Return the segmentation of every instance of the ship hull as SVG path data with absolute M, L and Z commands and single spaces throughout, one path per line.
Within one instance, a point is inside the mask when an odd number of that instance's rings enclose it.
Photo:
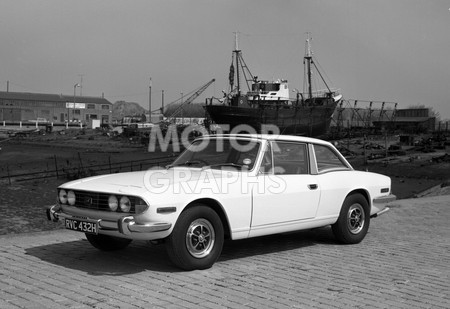
M 204 107 L 214 122 L 219 125 L 229 125 L 230 131 L 240 125 L 247 125 L 254 129 L 257 133 L 268 133 L 267 130 L 273 132 L 273 126 L 278 127 L 280 134 L 293 135 L 300 135 L 313 137 L 323 135 L 328 131 L 333 113 L 337 104 L 335 101 L 328 104 L 319 106 L 301 106 L 297 107 L 289 106 L 281 106 L 277 108 L 246 107 L 238 106 L 216 105 L 208 105 Z

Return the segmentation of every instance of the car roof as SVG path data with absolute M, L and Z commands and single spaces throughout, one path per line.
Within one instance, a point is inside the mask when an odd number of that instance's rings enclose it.
M 327 141 L 319 139 L 307 137 L 299 136 L 286 135 L 272 134 L 219 134 L 215 135 L 206 135 L 202 138 L 243 138 L 248 139 L 265 140 L 270 141 L 277 140 L 297 142 L 311 143 L 327 145 L 332 145 Z

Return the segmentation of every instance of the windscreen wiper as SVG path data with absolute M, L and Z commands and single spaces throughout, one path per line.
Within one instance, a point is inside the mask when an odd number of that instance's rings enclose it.
M 234 167 L 242 169 L 244 167 L 246 167 L 246 165 L 244 165 L 233 163 L 221 163 L 217 164 L 214 164 L 203 167 L 206 168 L 212 168 L 216 167 L 227 166 Z
M 166 170 L 167 169 L 178 166 L 190 166 L 192 165 L 206 163 L 200 160 L 194 160 L 192 161 L 187 161 L 183 163 L 175 164 L 171 164 L 166 166 Z

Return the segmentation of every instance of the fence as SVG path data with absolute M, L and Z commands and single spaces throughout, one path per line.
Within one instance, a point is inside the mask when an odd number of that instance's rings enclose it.
M 54 168 L 50 170 L 48 168 L 44 170 L 31 172 L 17 173 L 10 173 L 9 166 L 6 166 L 6 175 L 0 175 L 0 182 L 7 182 L 10 184 L 14 181 L 18 182 L 23 181 L 33 180 L 47 178 L 66 178 L 70 180 L 91 176 L 112 173 L 116 173 L 130 171 L 139 171 L 147 169 L 151 167 L 160 166 L 164 166 L 171 163 L 175 159 L 172 157 L 162 157 L 147 159 L 129 161 L 111 162 L 110 156 L 107 163 L 90 165 L 84 165 L 80 155 L 78 153 L 79 163 L 75 166 L 67 166 L 61 167 L 58 163 L 56 156 L 54 158 Z

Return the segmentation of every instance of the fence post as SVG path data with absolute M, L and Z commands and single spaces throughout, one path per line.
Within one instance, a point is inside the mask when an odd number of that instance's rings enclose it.
M 80 164 L 79 167 L 80 165 L 79 171 L 80 169 L 81 167 L 81 173 L 84 173 L 84 168 L 83 166 L 80 152 L 78 152 L 79 164 Z
M 56 155 L 54 155 L 54 159 L 56 174 L 56 178 L 59 178 L 58 168 Z
M 11 180 L 9 168 L 9 165 L 7 165 L 7 173 L 8 177 L 9 185 L 11 185 Z

